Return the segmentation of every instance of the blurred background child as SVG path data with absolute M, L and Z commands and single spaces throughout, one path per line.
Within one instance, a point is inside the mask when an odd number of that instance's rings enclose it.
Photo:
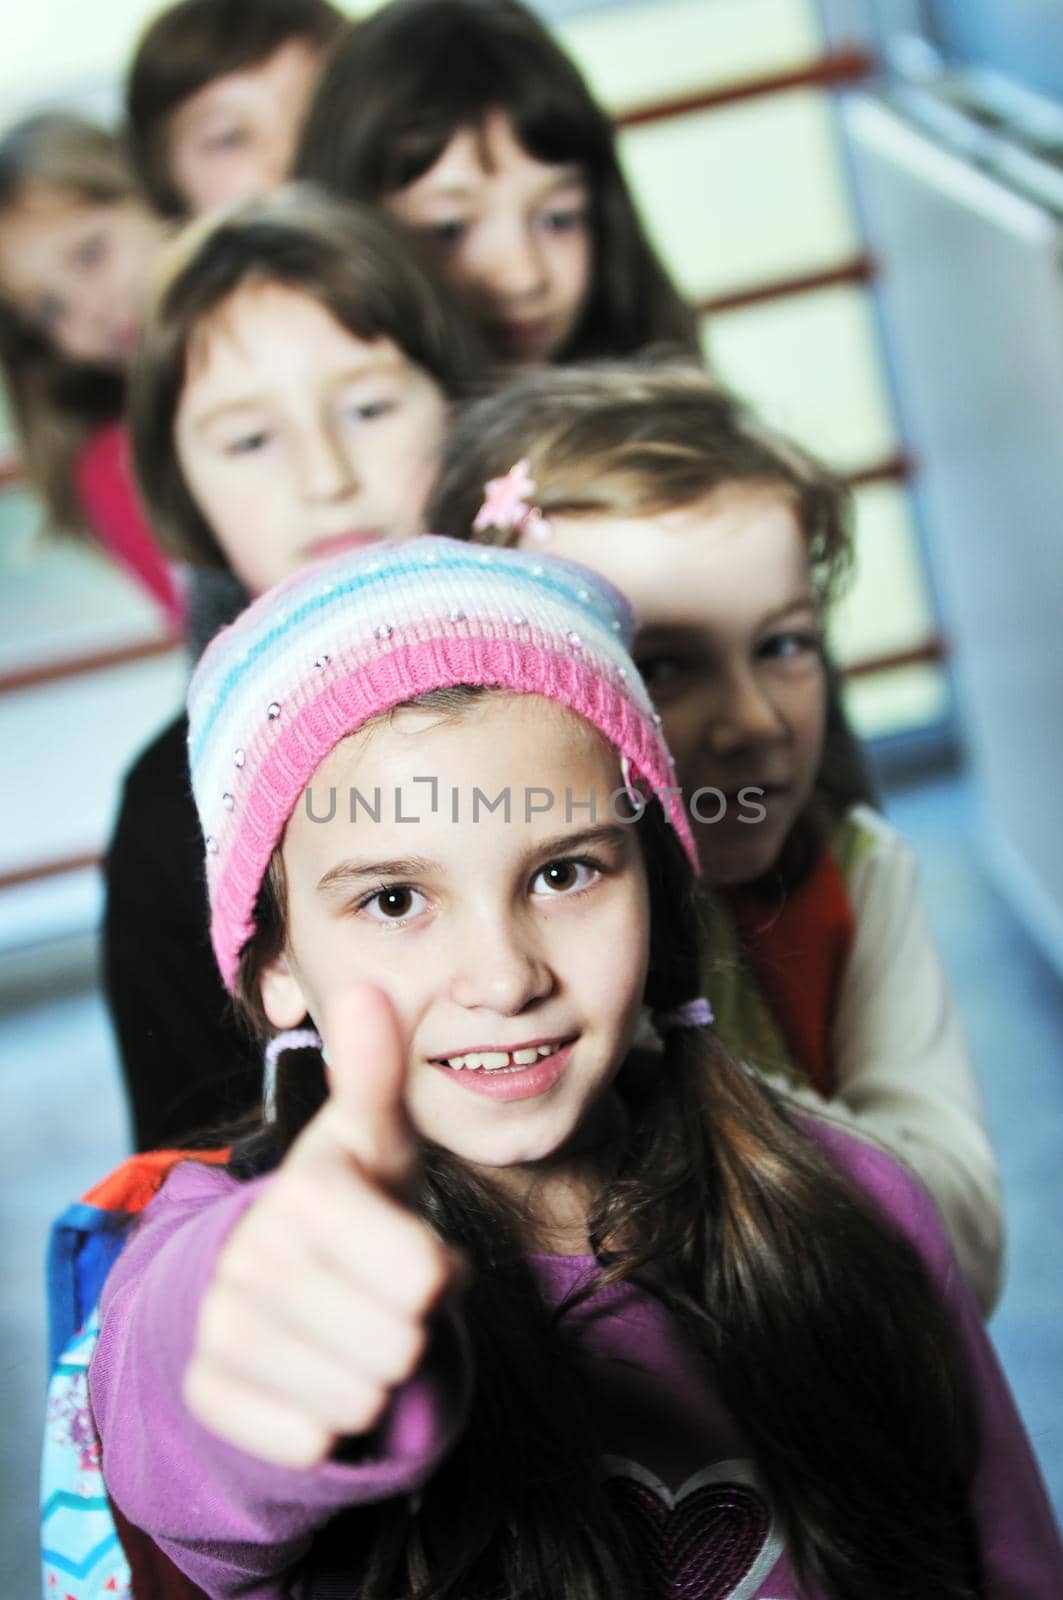
M 151 270 L 164 236 L 162 226 L 138 192 L 116 136 L 80 118 L 58 113 L 37 115 L 16 125 L 0 140 L 0 360 L 17 430 L 18 449 L 26 475 L 41 499 L 49 529 L 88 533 L 152 595 L 171 624 L 181 622 L 182 604 L 175 580 L 140 511 L 132 482 L 126 438 L 122 428 L 126 378 L 148 293 Z
M 156 16 L 140 38 L 125 84 L 130 155 L 143 190 L 161 216 L 174 217 L 193 215 L 266 193 L 286 180 L 306 108 L 329 45 L 345 21 L 342 13 L 326 0 L 181 0 Z
M 518 0 L 395 0 L 337 41 L 311 104 L 295 171 L 349 198 L 383 204 L 415 234 L 431 262 L 462 295 L 502 367 L 631 353 L 650 344 L 668 344 L 698 356 L 695 322 L 648 240 L 618 162 L 611 122 L 551 33 Z

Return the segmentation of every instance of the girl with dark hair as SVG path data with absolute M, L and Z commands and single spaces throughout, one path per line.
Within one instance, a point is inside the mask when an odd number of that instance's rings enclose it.
M 928 1196 L 887 1157 L 790 1109 L 719 1047 L 698 984 L 695 843 L 647 693 L 625 648 L 634 620 L 622 596 L 589 570 L 545 557 L 433 539 L 339 558 L 304 572 L 255 604 L 208 649 L 190 688 L 190 764 L 205 840 L 212 941 L 222 978 L 273 1043 L 266 1109 L 235 1145 L 227 1172 L 190 1159 L 173 1170 L 109 1275 L 89 1384 L 108 1492 L 125 1518 L 211 1596 L 605 1600 L 701 1595 L 793 1600 L 1058 1600 L 1063 1554 L 1029 1445 Z M 663 1045 L 640 1049 L 639 1029 L 649 1022 Z
M 191 216 L 268 192 L 286 180 L 305 111 L 330 43 L 343 24 L 343 14 L 327 0 L 179 0 L 156 17 L 139 40 L 127 81 L 126 102 L 131 157 L 144 191 L 162 216 Z
M 698 356 L 695 321 L 654 254 L 619 166 L 611 125 L 577 70 L 540 21 L 516 0 L 395 0 L 337 41 L 322 76 L 304 130 L 295 172 L 350 198 L 381 203 L 415 232 L 438 269 L 465 296 L 499 363 L 507 367 L 631 353 L 651 344 L 668 344 Z
M 151 518 L 170 550 L 201 577 L 222 586 L 229 612 L 312 560 L 345 547 L 420 534 L 451 401 L 476 391 L 485 359 L 459 311 L 418 261 L 399 227 L 373 209 L 339 204 L 305 186 L 294 186 L 186 231 L 161 263 L 159 293 L 147 319 L 130 397 L 136 466 Z M 132 1106 L 136 1147 L 170 1145 L 256 1102 L 261 1084 L 258 1057 L 231 1011 L 210 958 L 199 869 L 201 842 L 189 791 L 183 715 L 150 744 L 128 774 L 106 868 L 105 983 Z
M 183 607 L 176 583 L 143 518 L 135 495 L 122 420 L 126 377 L 147 296 L 151 269 L 164 237 L 161 227 L 139 195 L 117 139 L 105 130 L 72 115 L 44 113 L 12 126 L 0 140 L 0 369 L 11 402 L 21 461 L 31 488 L 42 498 L 48 531 L 88 535 L 95 540 L 149 592 L 172 624 L 180 623 Z
M 533 373 L 469 408 L 452 431 L 429 515 L 436 532 L 465 535 L 473 526 L 484 485 L 521 461 L 530 486 L 522 507 L 509 504 L 480 521 L 475 537 L 553 552 L 591 565 L 629 594 L 641 627 L 635 651 L 677 761 L 678 779 L 706 821 L 698 836 L 713 965 L 705 983 L 730 1049 L 817 1107 L 891 1148 L 919 1174 L 940 1206 L 959 1260 L 987 1313 L 1000 1293 L 1004 1228 L 996 1165 L 964 1033 L 921 901 L 912 851 L 865 800 L 845 726 L 821 642 L 827 609 L 851 562 L 848 495 L 836 479 L 693 368 L 604 365 Z

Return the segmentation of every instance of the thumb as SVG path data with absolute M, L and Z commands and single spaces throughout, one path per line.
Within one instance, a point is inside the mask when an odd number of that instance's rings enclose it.
M 317 1021 L 325 1044 L 330 1098 L 315 1121 L 328 1141 L 356 1160 L 363 1173 L 394 1192 L 407 1191 L 412 1183 L 416 1164 L 416 1139 L 405 1109 L 405 1092 L 408 1073 L 407 1053 L 399 1022 L 391 1002 L 377 986 L 358 982 L 330 997 Z

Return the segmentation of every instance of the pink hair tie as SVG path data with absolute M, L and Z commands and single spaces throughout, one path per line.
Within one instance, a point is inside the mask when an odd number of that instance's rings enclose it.
M 473 522 L 473 532 L 479 532 L 492 528 L 527 536 L 539 542 L 549 539 L 551 532 L 549 524 L 543 515 L 526 497 L 535 494 L 535 484 L 530 474 L 530 461 L 526 458 L 517 462 L 505 476 L 489 480 L 485 487 L 485 499 Z
M 266 1047 L 264 1059 L 263 1098 L 263 1112 L 266 1120 L 272 1120 L 275 1115 L 276 1081 L 277 1068 L 280 1055 L 289 1050 L 306 1049 L 323 1049 L 323 1040 L 315 1029 L 296 1029 L 283 1031 L 270 1040 Z
M 702 996 L 689 1001 L 672 1010 L 652 1012 L 652 1021 L 657 1031 L 662 1034 L 675 1028 L 697 1027 L 711 1025 L 715 1018 L 709 1001 Z

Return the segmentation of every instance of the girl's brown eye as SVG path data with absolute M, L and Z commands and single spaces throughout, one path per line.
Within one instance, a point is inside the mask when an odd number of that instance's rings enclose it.
M 408 886 L 394 885 L 376 891 L 361 903 L 358 909 L 372 922 L 380 923 L 389 922 L 395 925 L 404 925 L 417 919 L 428 907 L 428 901 L 423 893 Z
M 549 863 L 537 872 L 534 879 L 535 893 L 540 896 L 563 895 L 588 888 L 604 870 L 601 864 L 591 859 L 563 859 Z
M 385 916 L 399 918 L 408 914 L 411 907 L 411 895 L 409 890 L 400 888 L 386 891 L 380 894 L 377 898 L 376 904 Z

